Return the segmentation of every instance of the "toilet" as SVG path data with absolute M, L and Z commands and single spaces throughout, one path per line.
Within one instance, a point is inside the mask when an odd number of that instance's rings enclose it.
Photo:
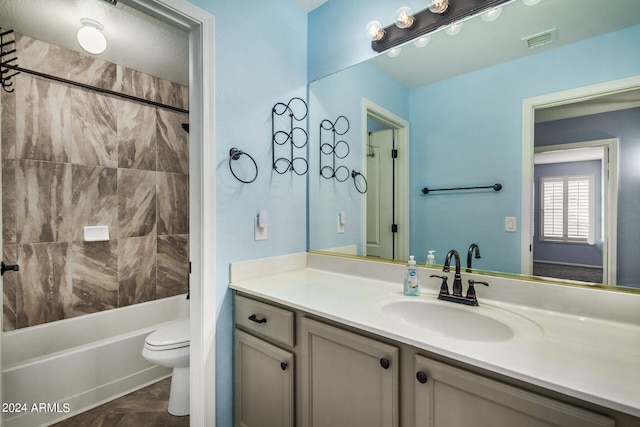
M 173 368 L 168 411 L 171 415 L 180 416 L 189 415 L 189 357 L 190 353 L 189 318 L 165 324 L 147 337 L 141 355 L 148 361 L 157 365 Z

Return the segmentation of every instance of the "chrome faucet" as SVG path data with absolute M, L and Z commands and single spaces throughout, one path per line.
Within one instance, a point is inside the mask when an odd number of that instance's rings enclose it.
M 462 296 L 462 286 L 460 266 L 460 259 L 459 255 L 457 251 L 452 249 L 447 253 L 443 269 L 443 272 L 450 272 L 450 267 L 451 257 L 454 256 L 456 266 L 453 287 L 453 296 Z
M 472 256 L 475 251 L 475 259 L 481 259 L 479 247 L 476 243 L 472 243 L 469 247 L 467 257 L 466 272 L 472 272 Z

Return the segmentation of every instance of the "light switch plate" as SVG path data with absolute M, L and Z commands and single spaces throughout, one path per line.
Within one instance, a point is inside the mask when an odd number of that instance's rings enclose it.
M 505 231 L 510 232 L 516 232 L 517 230 L 517 222 L 516 217 L 505 217 Z
M 266 240 L 267 238 L 267 225 L 266 225 L 262 228 L 259 227 L 258 222 L 258 217 L 254 218 L 254 239 L 255 241 L 259 241 Z

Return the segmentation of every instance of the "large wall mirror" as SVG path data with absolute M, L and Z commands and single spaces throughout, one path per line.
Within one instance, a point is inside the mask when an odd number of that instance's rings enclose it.
M 419 43 L 407 43 L 395 57 L 385 53 L 309 84 L 309 249 L 389 260 L 406 260 L 410 254 L 424 264 L 429 251 L 434 251 L 436 264 L 442 264 L 447 250 L 456 249 L 465 261 L 471 243 L 480 246 L 481 259 L 472 258 L 474 270 L 541 276 L 561 281 L 607 284 L 632 291 L 640 286 L 640 264 L 633 260 L 640 238 L 636 217 L 640 211 L 640 101 L 640 3 L 636 0 L 613 0 L 604 5 L 598 0 L 542 0 L 538 3 L 518 0 L 504 4 L 499 19 L 489 22 L 480 15 L 464 21 L 460 33 L 441 28 Z M 348 130 L 332 136 L 320 127 L 323 120 L 334 122 L 340 117 L 348 119 Z M 319 171 L 328 161 L 336 168 L 336 176 Z M 421 191 L 463 187 L 489 187 L 450 191 Z M 334 156 L 328 138 L 340 142 Z

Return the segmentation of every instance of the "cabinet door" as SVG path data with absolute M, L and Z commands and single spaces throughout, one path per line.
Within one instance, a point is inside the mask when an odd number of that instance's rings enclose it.
M 314 427 L 389 427 L 398 425 L 398 348 L 306 318 L 301 321 L 302 337 L 302 410 L 303 426 Z
M 415 397 L 416 427 L 448 427 L 452 426 L 463 427 L 488 427 L 503 426 L 536 427 L 548 426 L 579 427 L 614 426 L 614 421 L 610 418 L 530 392 L 420 356 L 416 356 L 415 363 L 416 372 L 415 383 Z
M 294 427 L 294 371 L 294 358 L 292 354 L 255 337 L 236 329 L 235 336 L 235 425 L 240 427 Z

